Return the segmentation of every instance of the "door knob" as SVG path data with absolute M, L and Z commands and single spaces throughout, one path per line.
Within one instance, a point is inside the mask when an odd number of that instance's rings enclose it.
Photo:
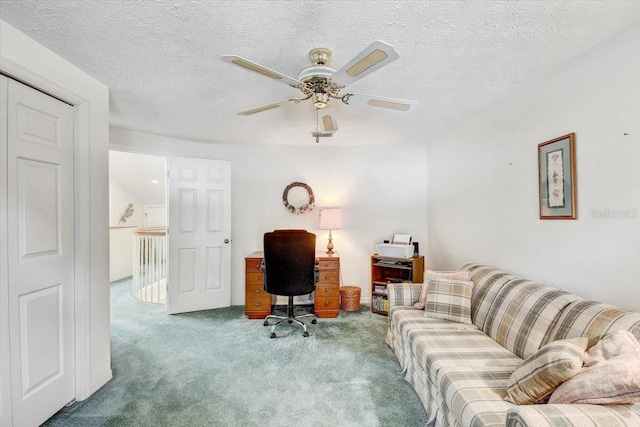
M 224 242 L 226 244 L 228 244 L 230 242 L 229 239 L 225 239 Z

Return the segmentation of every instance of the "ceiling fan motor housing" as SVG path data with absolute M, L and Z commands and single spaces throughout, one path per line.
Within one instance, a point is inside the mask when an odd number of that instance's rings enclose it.
M 320 80 L 328 80 L 334 74 L 336 70 L 330 67 L 326 66 L 312 66 L 304 69 L 300 72 L 298 76 L 298 80 L 305 82 Z
M 305 87 L 300 87 L 301 91 L 307 95 L 316 94 L 327 94 L 334 97 L 338 96 L 340 89 L 336 85 L 331 82 L 331 77 L 337 70 L 328 66 L 331 56 L 331 50 L 324 48 L 317 48 L 310 51 L 309 57 L 313 65 L 302 70 L 298 76 L 298 80 L 306 83 Z

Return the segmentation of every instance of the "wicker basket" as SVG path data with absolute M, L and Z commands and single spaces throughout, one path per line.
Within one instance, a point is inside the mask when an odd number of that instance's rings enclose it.
M 341 308 L 347 311 L 358 311 L 360 308 L 360 304 L 361 288 L 354 286 L 344 286 L 340 288 L 340 292 Z

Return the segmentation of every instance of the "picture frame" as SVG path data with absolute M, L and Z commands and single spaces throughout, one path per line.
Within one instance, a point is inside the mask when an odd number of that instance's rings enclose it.
M 575 158 L 575 132 L 538 144 L 538 167 L 539 189 L 539 209 L 540 219 L 577 219 L 576 165 Z

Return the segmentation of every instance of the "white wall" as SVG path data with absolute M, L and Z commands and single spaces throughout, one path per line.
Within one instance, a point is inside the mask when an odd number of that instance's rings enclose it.
M 109 222 L 111 227 L 123 226 L 130 227 L 128 226 L 144 227 L 144 204 L 139 195 L 132 192 L 128 187 L 124 185 L 118 180 L 111 175 L 109 185 Z M 131 202 L 134 206 L 133 214 L 122 223 L 119 222 Z
M 429 266 L 436 268 L 455 268 L 467 262 L 480 262 L 593 299 L 640 311 L 640 24 L 636 24 L 542 81 L 521 90 L 487 113 L 476 117 L 429 147 Z M 578 220 L 540 220 L 538 211 L 537 144 L 571 132 L 576 132 Z
M 144 204 L 138 194 L 134 194 L 128 186 L 122 184 L 120 180 L 110 172 L 109 183 L 109 281 L 113 282 L 131 276 L 133 272 L 133 231 L 138 227 L 144 227 Z M 131 202 L 134 206 L 134 210 L 133 215 L 127 218 L 125 222 L 120 223 L 120 219 Z
M 318 210 L 298 216 L 288 213 L 282 204 L 282 193 L 287 185 L 295 181 L 305 182 L 312 187 L 317 207 L 330 206 L 342 206 L 342 229 L 333 232 L 335 250 L 340 253 L 342 284 L 363 287 L 362 301 L 370 301 L 370 256 L 374 251 L 375 245 L 395 233 L 404 232 L 411 234 L 421 245 L 421 251 L 426 252 L 427 230 L 427 216 L 426 193 L 427 189 L 426 150 L 425 146 L 381 147 L 340 147 L 317 144 L 310 138 L 308 146 L 281 146 L 210 144 L 195 143 L 114 128 L 111 128 L 111 148 L 157 155 L 175 155 L 211 158 L 232 161 L 232 305 L 244 305 L 244 257 L 253 251 L 262 250 L 262 233 L 278 228 L 303 228 L 317 233 L 318 250 L 326 250 L 328 232 L 318 230 Z
M 109 230 L 109 252 L 110 258 L 109 281 L 112 282 L 128 277 L 132 276 L 133 270 L 133 241 L 135 228 L 129 227 L 116 227 Z
M 109 94 L 107 87 L 0 19 L 0 71 L 53 95 L 74 105 L 74 176 L 75 242 L 76 356 L 76 399 L 83 400 L 109 380 L 112 376 L 110 364 L 108 215 L 108 147 Z

